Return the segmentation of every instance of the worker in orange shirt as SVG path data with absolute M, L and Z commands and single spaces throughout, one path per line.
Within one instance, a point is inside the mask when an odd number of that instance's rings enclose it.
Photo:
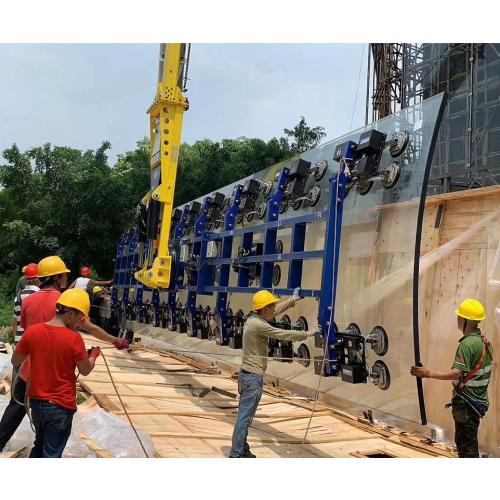
M 73 416 L 77 409 L 76 402 L 76 381 L 75 368 L 84 376 L 89 374 L 94 368 L 96 359 L 100 353 L 99 348 L 95 348 L 88 354 L 81 336 L 76 330 L 88 317 L 90 306 L 90 299 L 85 291 L 77 289 L 64 291 L 57 301 L 55 316 L 49 322 L 36 324 L 27 328 L 12 357 L 13 366 L 20 366 L 29 355 L 31 362 L 31 373 L 27 392 L 30 402 L 31 413 L 36 433 L 34 446 L 31 451 L 30 458 L 60 458 L 71 432 Z

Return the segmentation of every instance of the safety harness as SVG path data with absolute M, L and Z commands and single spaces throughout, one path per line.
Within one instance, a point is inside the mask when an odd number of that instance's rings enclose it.
M 483 350 L 480 358 L 471 371 L 456 385 L 454 385 L 454 391 L 453 395 L 456 396 L 467 404 L 480 418 L 484 417 L 487 411 L 487 406 L 470 398 L 463 390 L 464 387 L 469 380 L 480 370 L 488 351 L 492 359 L 493 357 L 491 350 L 491 345 L 488 339 L 482 335 L 479 336 L 483 344 Z M 444 406 L 447 408 L 453 406 L 453 401 Z

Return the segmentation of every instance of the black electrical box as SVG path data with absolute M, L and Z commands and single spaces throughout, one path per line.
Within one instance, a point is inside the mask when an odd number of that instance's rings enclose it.
M 368 156 L 364 156 L 358 161 L 356 165 L 356 169 L 359 173 L 359 177 L 362 179 L 374 176 L 378 173 L 379 161 L 377 158 L 372 157 Z
M 297 177 L 290 181 L 287 186 L 285 193 L 288 196 L 292 199 L 299 197 L 304 195 L 305 185 L 306 187 L 307 178 L 303 177 Z
M 370 156 L 377 155 L 382 152 L 385 146 L 386 134 L 375 130 L 370 130 L 361 134 L 360 139 L 357 145 L 356 150 L 359 155 L 361 154 Z
M 341 379 L 346 382 L 353 383 L 351 384 L 365 383 L 367 380 L 367 375 L 365 367 L 360 365 L 341 365 Z
M 197 330 L 197 338 L 200 339 L 204 339 L 202 340 L 208 339 L 208 329 L 202 327 Z
M 193 201 L 189 207 L 188 214 L 186 222 L 187 227 L 194 225 L 194 223 L 198 216 L 201 208 L 201 204 L 197 201 Z
M 242 194 L 248 194 L 252 196 L 257 196 L 259 192 L 260 184 L 260 182 L 255 179 L 248 179 L 245 183 L 243 188 L 242 190 Z
M 254 179 L 248 179 L 245 183 L 243 188 L 240 201 L 240 207 L 243 212 L 248 212 L 252 211 L 255 207 L 255 201 L 258 195 L 260 187 L 260 182 Z
M 174 209 L 171 219 L 171 225 L 173 226 L 177 225 L 180 221 L 182 216 L 182 212 L 180 209 L 176 208 L 177 209 Z
M 333 160 L 339 162 L 343 158 L 346 160 L 355 160 L 357 156 L 356 155 L 356 144 L 352 141 L 346 141 L 345 143 L 341 143 L 335 148 Z
M 219 192 L 216 192 L 213 196 L 211 200 L 211 205 L 215 207 L 222 207 L 225 199 L 225 195 Z
M 299 177 L 306 177 L 309 175 L 310 171 L 311 162 L 301 159 L 297 159 L 292 162 L 289 168 L 288 177 L 292 179 Z
M 281 362 L 287 362 L 291 363 L 293 360 L 293 346 L 291 341 L 278 341 L 275 345 L 273 351 L 273 357 L 278 358 L 277 360 Z
M 229 347 L 235 349 L 241 349 L 242 347 L 242 336 L 238 335 L 237 336 L 233 336 L 229 337 Z

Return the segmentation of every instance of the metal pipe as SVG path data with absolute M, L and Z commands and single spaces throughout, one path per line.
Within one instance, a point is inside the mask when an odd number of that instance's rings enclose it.
M 369 108 L 370 94 L 370 83 L 371 61 L 371 43 L 368 43 L 368 64 L 367 73 L 366 94 L 365 116 L 365 127 L 368 123 Z

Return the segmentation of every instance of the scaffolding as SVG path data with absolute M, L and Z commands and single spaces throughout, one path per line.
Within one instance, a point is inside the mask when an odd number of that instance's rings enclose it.
M 371 91 L 367 91 L 367 109 L 371 92 L 372 117 L 376 120 L 442 92 L 446 92 L 448 99 L 433 158 L 429 190 L 433 194 L 498 184 L 500 180 L 500 44 L 475 44 L 465 43 L 443 44 L 410 44 L 393 43 L 389 44 L 370 44 L 373 57 L 373 75 L 369 69 L 368 82 L 371 78 Z

